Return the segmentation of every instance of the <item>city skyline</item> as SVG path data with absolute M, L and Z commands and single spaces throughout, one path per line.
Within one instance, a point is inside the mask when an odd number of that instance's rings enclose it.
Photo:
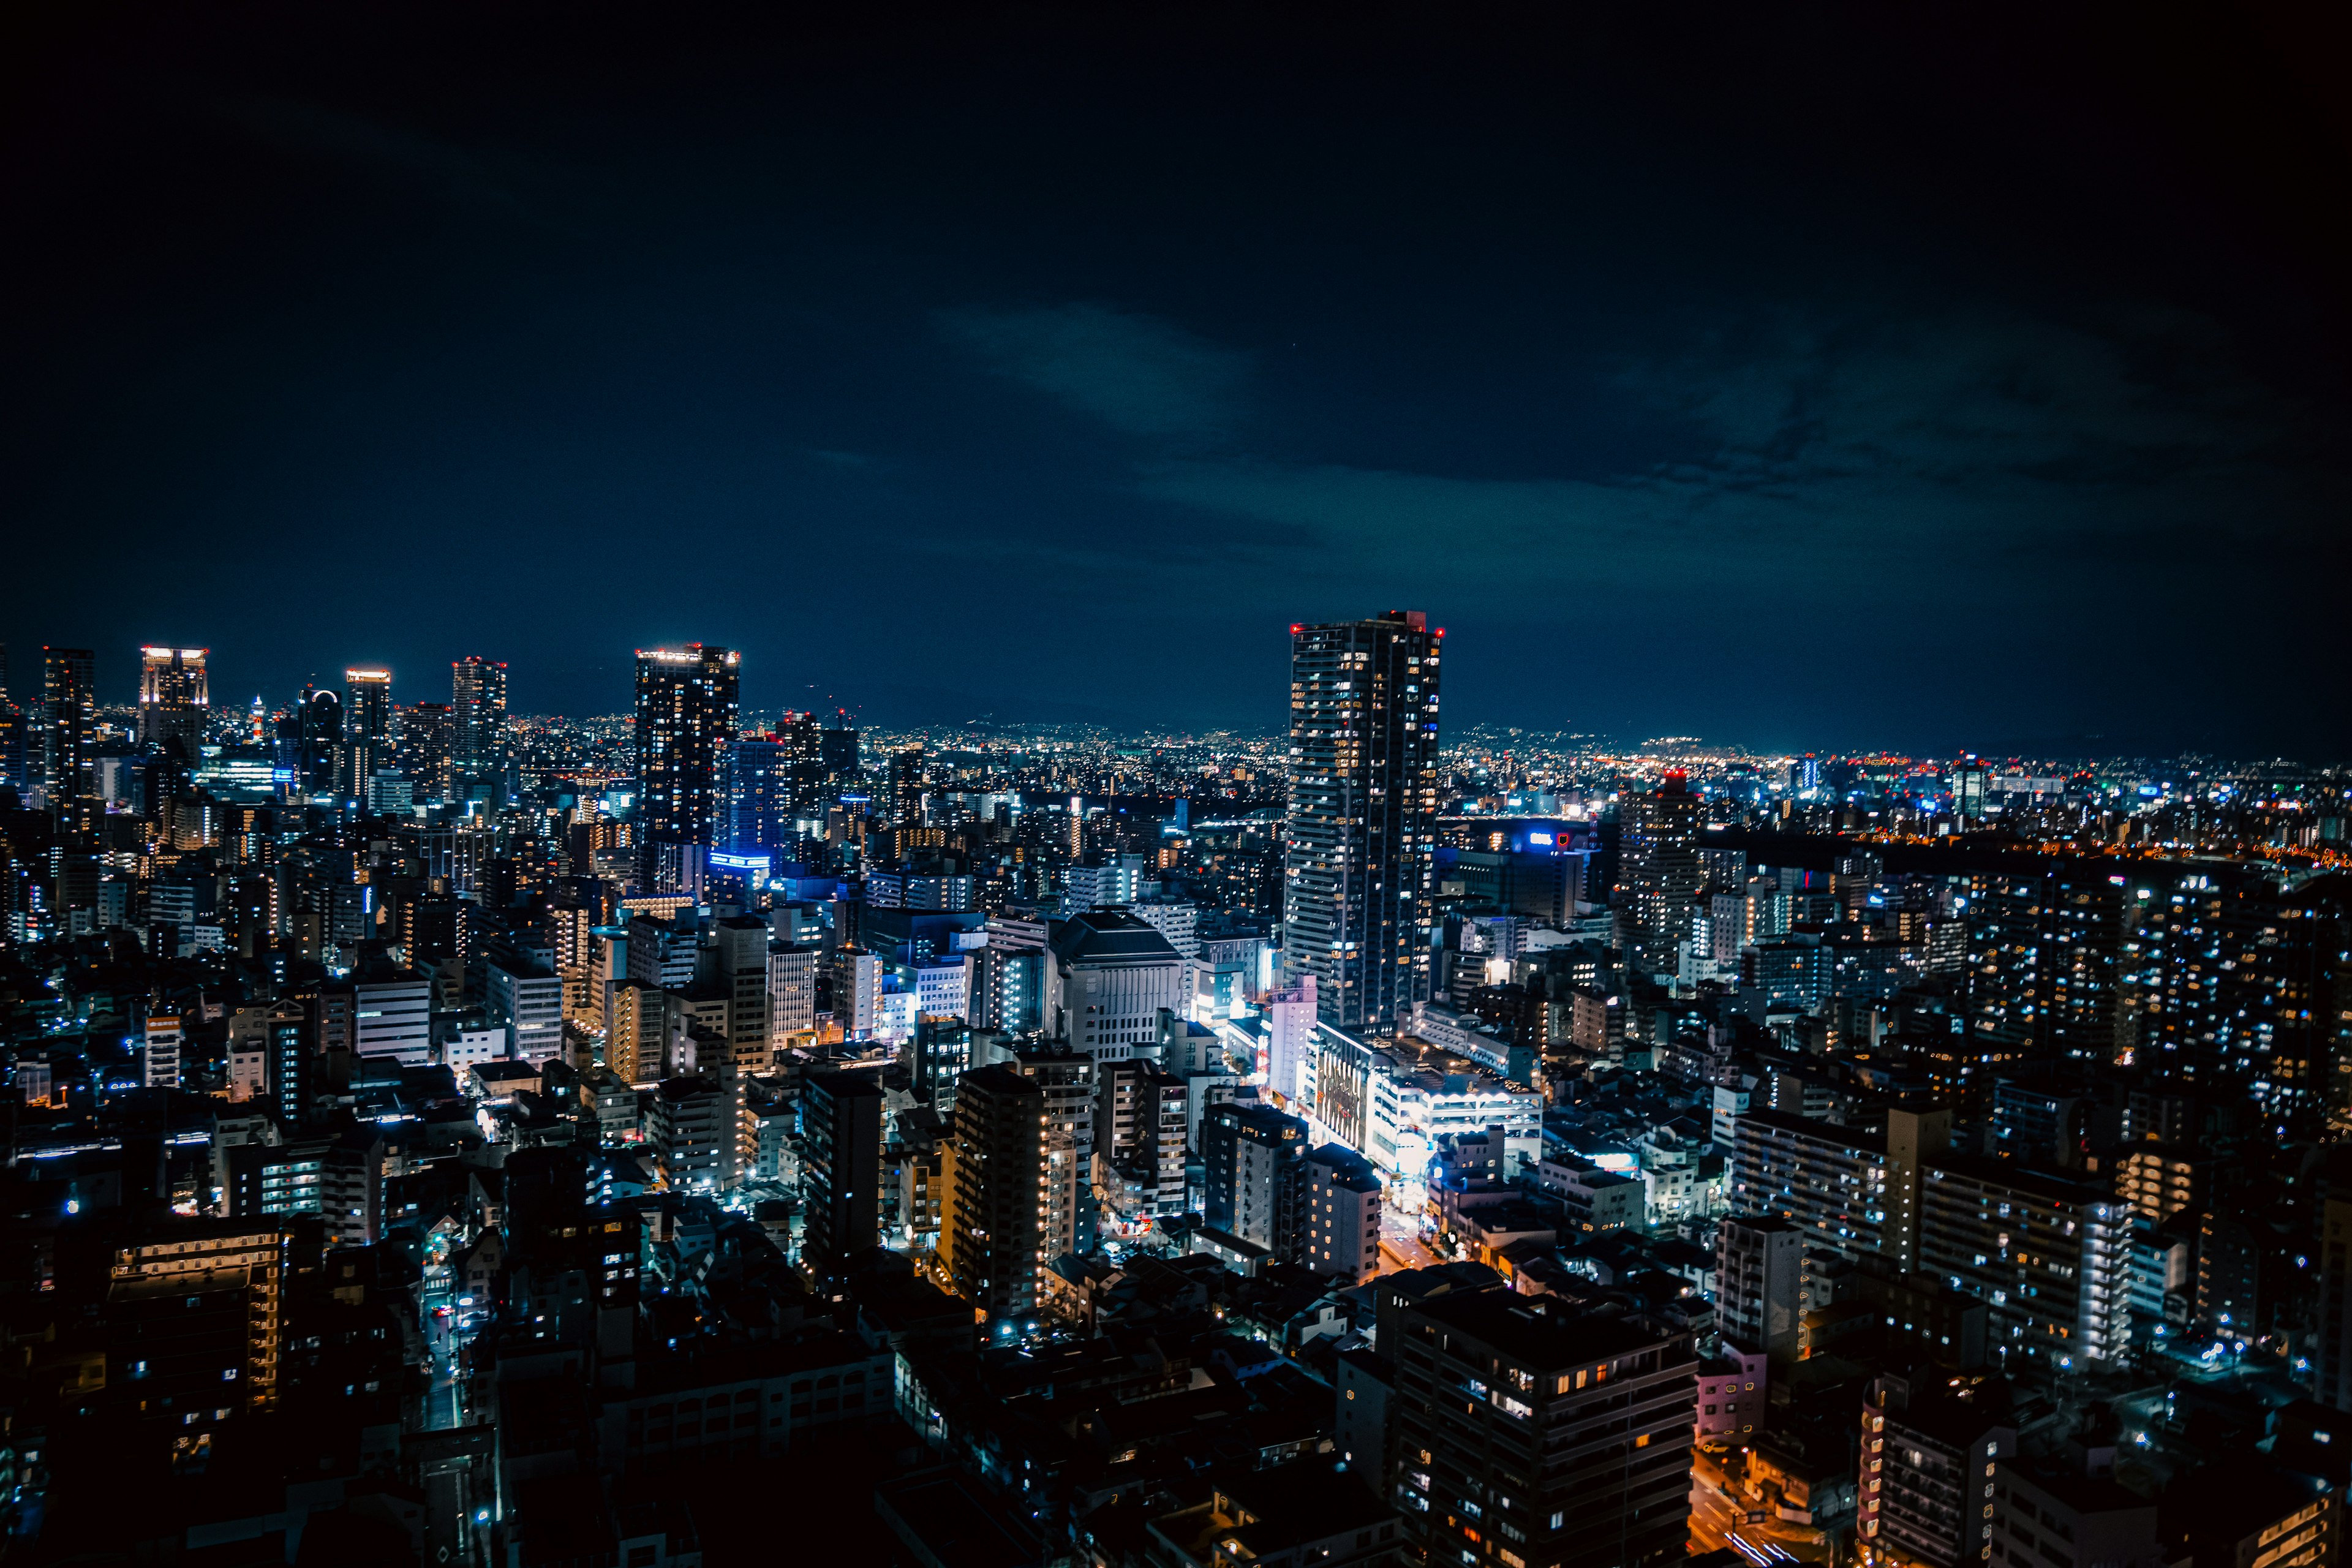
M 729 1568 L 774 1561 L 961 1568 L 2345 1568 L 2352 1420 L 2352 699 L 2336 636 L 2352 542 L 2352 15 L 2291 7 L 1165 1 L 831 7 L 262 0 L 213 7 L 90 1 L 0 13 L 0 1542 L 11 1568 Z

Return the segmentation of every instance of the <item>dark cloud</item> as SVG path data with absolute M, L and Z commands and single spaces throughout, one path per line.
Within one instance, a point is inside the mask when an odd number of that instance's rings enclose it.
M 7 254 L 0 471 L 15 520 L 0 587 L 0 635 L 124 649 L 154 638 L 215 646 L 226 685 L 285 686 L 352 659 L 389 659 L 413 696 L 458 651 L 504 654 L 526 706 L 618 710 L 630 646 L 696 636 L 745 647 L 754 700 L 865 691 L 875 711 L 1117 712 L 1191 723 L 1275 721 L 1286 623 L 1415 603 L 1449 624 L 1457 717 L 1782 742 L 1933 745 L 2090 727 L 2303 750 L 2352 746 L 2352 701 L 2287 671 L 2324 667 L 2347 494 L 2340 304 L 2347 252 L 2304 198 L 2340 184 L 2318 81 L 2249 43 L 2280 16 L 2159 47 L 2170 22 L 2136 24 L 2131 71 L 2107 67 L 2116 35 L 2042 17 L 1812 19 L 1644 8 L 1463 22 L 1408 7 L 1316 22 L 1263 10 L 845 17 L 821 29 L 777 15 L 262 8 L 35 38 L 4 165 L 22 237 Z

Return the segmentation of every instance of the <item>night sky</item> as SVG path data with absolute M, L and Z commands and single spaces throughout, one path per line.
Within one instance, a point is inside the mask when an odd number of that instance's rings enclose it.
M 2221 749 L 2329 760 L 2352 753 L 2346 642 L 2347 151 L 2343 33 L 2305 32 L 2305 5 L 1826 9 L 1451 5 L 971 7 L 952 22 L 860 4 L 814 31 L 793 8 L 337 5 L 79 5 L 2 40 L 5 411 L 0 411 L 0 622 L 22 699 L 41 642 L 95 646 L 105 698 L 128 700 L 140 642 L 210 646 L 219 703 L 386 661 L 401 700 L 446 700 L 452 657 L 507 658 L 519 711 L 620 711 L 634 647 L 693 637 L 742 647 L 748 705 L 848 702 L 874 722 L 1003 719 L 1267 727 L 1284 715 L 1287 622 L 1422 606 L 1448 629 L 1448 719 L 1807 747 Z

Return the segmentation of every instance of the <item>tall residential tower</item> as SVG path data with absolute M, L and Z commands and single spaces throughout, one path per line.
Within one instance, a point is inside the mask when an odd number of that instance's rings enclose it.
M 507 726 L 507 665 L 475 655 L 453 663 L 453 696 L 450 717 L 450 793 L 453 799 L 485 799 L 494 810 L 504 799 L 509 746 Z
M 1422 611 L 1391 611 L 1374 619 L 1292 627 L 1291 766 L 1284 940 L 1286 964 L 1292 977 L 1313 974 L 1321 1020 L 1341 1028 L 1385 1033 L 1431 992 L 1432 903 L 1439 736 L 1439 659 L 1443 630 L 1430 628 Z

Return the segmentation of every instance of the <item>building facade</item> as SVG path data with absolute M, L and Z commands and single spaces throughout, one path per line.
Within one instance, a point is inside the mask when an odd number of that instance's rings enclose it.
M 1431 992 L 1442 629 L 1431 629 L 1423 612 L 1395 611 L 1367 620 L 1292 627 L 1290 801 L 1286 839 L 1285 968 L 1292 978 L 1313 976 L 1320 1018 L 1341 1028 L 1386 1032 Z

